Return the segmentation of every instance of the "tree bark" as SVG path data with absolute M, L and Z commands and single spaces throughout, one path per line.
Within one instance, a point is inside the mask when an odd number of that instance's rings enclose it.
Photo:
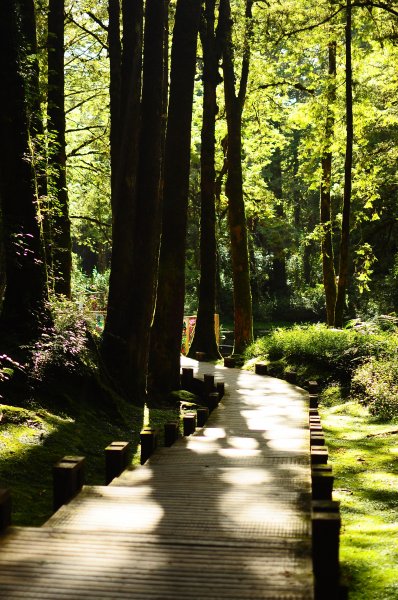
M 165 150 L 164 187 L 163 192 L 163 215 L 156 311 L 151 337 L 151 347 L 150 368 L 153 389 L 160 392 L 167 392 L 180 387 L 180 359 L 185 286 L 185 257 L 190 161 L 190 150 L 192 111 L 197 42 L 199 27 L 201 0 L 177 0 L 171 57 L 170 92 Z
M 153 318 L 155 301 L 154 290 L 157 278 L 161 221 L 160 183 L 161 177 L 163 148 L 164 66 L 164 33 L 166 13 L 166 0 L 146 0 L 145 22 L 141 130 L 139 152 L 139 162 L 137 184 L 137 204 L 135 222 L 134 270 L 133 275 L 131 311 L 131 333 L 130 366 L 136 397 L 145 398 L 146 389 L 150 340 L 150 331 Z
M 106 322 L 103 335 L 102 354 L 107 371 L 116 384 L 127 394 L 135 388 L 130 370 L 131 346 L 131 316 L 134 255 L 136 207 L 136 187 L 138 164 L 138 150 L 140 123 L 143 9 L 143 0 L 135 1 L 123 0 L 123 49 L 121 59 L 120 125 L 119 150 L 112 163 L 112 168 L 117 172 L 112 175 L 112 247 L 111 268 Z M 110 17 L 117 18 L 117 11 L 110 13 Z M 118 25 L 112 23 L 112 32 Z
M 226 194 L 228 198 L 228 221 L 230 236 L 233 277 L 234 309 L 234 354 L 241 354 L 253 339 L 252 303 L 250 285 L 249 258 L 245 209 L 243 194 L 243 185 L 241 155 L 242 147 L 241 119 L 245 100 L 249 68 L 250 53 L 249 40 L 250 35 L 252 0 L 246 0 L 246 25 L 244 50 L 240 83 L 238 95 L 235 90 L 234 53 L 232 39 L 232 25 L 230 0 L 221 0 L 220 9 L 225 29 L 225 40 L 223 54 L 224 90 L 228 132 Z
M 29 33 L 34 27 L 34 23 L 27 24 L 24 15 L 30 14 L 34 20 L 33 0 L 6 0 L 0 3 L 0 54 L 2 58 L 0 72 L 2 84 L 0 88 L 0 187 L 0 196 L 3 224 L 6 271 L 6 288 L 0 324 L 2 331 L 10 333 L 21 341 L 28 341 L 36 335 L 40 327 L 41 320 L 46 313 L 45 306 L 46 296 L 46 279 L 37 213 L 37 198 L 33 174 L 29 140 L 29 96 L 24 75 L 28 62 L 26 49 L 29 45 Z
M 320 193 L 320 222 L 323 228 L 321 246 L 323 277 L 323 281 L 325 293 L 327 322 L 328 326 L 334 326 L 335 309 L 337 293 L 332 234 L 331 193 L 332 161 L 331 143 L 332 143 L 334 132 L 334 116 L 333 107 L 336 97 L 336 41 L 329 42 L 328 53 L 329 66 L 328 68 L 327 111 L 325 131 L 325 142 L 321 162 L 322 175 Z
M 344 174 L 344 190 L 343 209 L 339 258 L 339 273 L 334 323 L 335 327 L 342 327 L 348 281 L 349 265 L 350 223 L 352 180 L 353 146 L 353 107 L 352 84 L 352 60 L 351 51 L 352 9 L 351 0 L 347 0 L 346 11 L 345 41 L 346 55 L 346 148 Z
M 108 29 L 108 40 L 110 71 L 110 150 L 111 176 L 111 202 L 114 203 L 116 195 L 115 190 L 115 182 L 118 166 L 121 137 L 120 132 L 121 122 L 121 69 L 122 49 L 120 35 L 120 0 L 109 0 L 108 5 L 109 22 Z
M 205 352 L 207 359 L 217 359 L 221 357 L 219 352 L 215 333 L 214 320 L 214 314 L 216 310 L 216 274 L 217 256 L 216 233 L 215 188 L 215 126 L 218 109 L 217 104 L 217 86 L 221 81 L 218 69 L 220 57 L 217 47 L 217 42 L 215 32 L 215 0 L 207 0 L 202 14 L 201 37 L 203 52 L 203 116 L 201 136 L 201 186 L 200 273 L 198 313 L 193 341 L 188 355 L 194 358 L 196 351 Z
M 50 203 L 51 238 L 50 245 L 53 283 L 55 293 L 71 298 L 71 270 L 72 266 L 70 225 L 66 173 L 65 107 L 64 46 L 64 0 L 49 0 L 48 27 L 48 77 L 47 120 L 49 142 L 48 163 Z

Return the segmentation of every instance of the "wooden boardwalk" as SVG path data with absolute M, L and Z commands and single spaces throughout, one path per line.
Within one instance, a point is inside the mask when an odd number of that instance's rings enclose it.
M 213 412 L 205 428 L 167 448 L 160 449 L 144 466 L 125 472 L 108 486 L 85 487 L 75 499 L 63 507 L 41 528 L 11 528 L 0 541 L 0 598 L 46 599 L 76 599 L 202 600 L 244 600 L 248 599 L 313 600 L 313 582 L 311 552 L 311 482 L 308 419 L 308 395 L 298 388 L 283 381 L 242 371 L 190 361 L 200 373 L 215 373 L 217 380 L 225 381 L 227 392 L 218 409 Z

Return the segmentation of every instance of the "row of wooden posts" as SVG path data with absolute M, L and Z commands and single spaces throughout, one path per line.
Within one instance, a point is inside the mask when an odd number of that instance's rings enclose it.
M 309 394 L 309 418 L 312 495 L 312 549 L 316 600 L 341 600 L 344 596 L 344 591 L 339 584 L 339 541 L 341 522 L 339 503 L 332 499 L 334 478 L 331 467 L 328 463 L 328 452 L 318 410 L 318 383 L 311 380 L 308 384 Z M 214 375 L 204 375 L 203 380 L 195 379 L 193 368 L 183 368 L 181 378 L 182 388 L 201 395 L 203 404 L 196 407 L 195 411 L 183 411 L 182 420 L 183 435 L 187 436 L 195 432 L 196 428 L 204 426 L 211 411 L 215 409 L 223 396 L 225 390 L 223 382 L 215 382 Z M 85 458 L 78 456 L 66 456 L 53 466 L 53 507 L 55 511 L 68 502 L 82 489 L 84 482 Z M 131 443 L 114 441 L 105 450 L 105 481 L 106 485 L 125 470 L 131 461 Z M 159 431 L 151 427 L 144 427 L 140 432 L 141 452 L 141 464 L 145 463 L 157 447 Z M 11 523 L 11 498 L 9 490 L 0 490 L 0 531 L 4 531 Z M 164 424 L 164 445 L 171 446 L 180 435 L 180 422 L 176 420 Z M 256 374 L 267 375 L 267 364 L 258 362 L 255 366 Z M 296 383 L 296 373 L 290 372 L 285 378 L 292 383 Z
M 332 466 L 328 464 L 328 449 L 325 443 L 325 439 L 318 408 L 318 398 L 319 386 L 317 381 L 308 381 L 307 386 L 309 394 L 309 420 L 312 493 L 312 551 L 315 586 L 315 600 L 344 600 L 347 596 L 347 590 L 340 583 L 339 546 L 341 525 L 340 504 L 332 499 L 334 476 L 332 470 Z M 284 373 L 286 381 L 293 384 L 297 384 L 297 371 L 291 370 Z M 261 375 L 267 375 L 267 363 L 255 363 L 255 373 Z
M 195 379 L 193 368 L 183 368 L 181 377 L 183 389 L 201 394 L 203 405 L 197 406 L 195 410 L 183 411 L 182 418 L 182 430 L 184 437 L 194 433 L 197 427 L 203 427 L 208 419 L 210 412 L 216 408 L 224 394 L 225 388 L 223 381 L 215 383 L 213 375 L 204 375 L 203 380 Z M 53 466 L 53 508 L 54 512 L 67 503 L 80 492 L 85 482 L 85 457 L 79 456 L 65 456 Z M 127 468 L 131 461 L 131 442 L 115 441 L 105 448 L 105 484 L 107 485 Z M 158 446 L 159 431 L 149 426 L 143 428 L 140 433 L 141 453 L 140 461 L 143 465 Z M 9 489 L 0 489 L 0 532 L 5 531 L 11 523 L 11 495 Z M 164 445 L 169 447 L 180 437 L 180 423 L 178 419 L 164 424 Z

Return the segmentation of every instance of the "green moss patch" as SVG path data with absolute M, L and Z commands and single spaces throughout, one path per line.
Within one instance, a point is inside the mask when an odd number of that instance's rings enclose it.
M 397 518 L 398 502 L 398 440 L 397 423 L 382 424 L 375 421 L 365 407 L 355 402 L 349 402 L 345 404 L 321 408 L 322 420 L 335 476 L 334 499 L 340 500 L 343 525 L 342 529 L 340 554 L 343 576 L 349 588 L 350 600 L 367 600 L 373 597 L 384 600 L 398 600 L 398 522 Z

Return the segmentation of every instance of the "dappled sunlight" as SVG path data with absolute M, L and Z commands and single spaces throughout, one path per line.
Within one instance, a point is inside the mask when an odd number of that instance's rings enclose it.
M 295 438 L 291 439 L 287 438 L 267 439 L 267 437 L 264 433 L 264 439 L 266 439 L 267 446 L 272 449 L 277 451 L 290 452 L 296 452 L 308 454 L 308 441 L 301 438 Z
M 75 510 L 68 511 L 67 520 L 68 528 L 77 528 L 85 530 L 93 529 L 107 531 L 133 531 L 141 533 L 154 533 L 164 515 L 164 510 L 158 503 L 153 500 L 153 489 L 149 485 L 131 488 L 118 488 L 118 496 L 115 500 L 114 492 L 115 488 L 111 488 L 112 494 L 107 493 L 107 487 L 100 495 L 78 498 L 74 501 L 77 505 Z
M 269 417 L 266 413 L 265 415 L 262 410 L 256 410 L 246 411 L 241 411 L 242 418 L 243 416 L 246 421 L 247 427 L 250 431 L 266 430 L 269 426 Z
M 247 448 L 221 448 L 218 450 L 218 454 L 223 457 L 231 459 L 242 458 L 254 457 L 258 457 L 262 455 L 261 451 Z
M 213 441 L 213 439 L 202 436 L 196 436 L 190 438 L 186 445 L 187 449 L 195 453 L 201 454 L 208 453 L 213 453 L 219 449 L 219 445 Z
M 397 493 L 397 499 L 398 497 L 398 474 L 393 473 L 390 471 L 379 471 L 373 472 L 365 471 L 367 472 L 359 473 L 358 476 L 359 480 L 363 482 L 363 484 L 367 486 L 374 487 L 378 490 L 382 489 L 387 490 L 391 489 Z
M 203 436 L 209 439 L 221 439 L 226 437 L 226 433 L 225 429 L 217 427 L 207 427 L 203 432 Z
M 259 443 L 256 439 L 249 437 L 238 437 L 232 436 L 228 438 L 228 443 L 233 447 L 237 449 L 256 449 L 259 447 Z
M 236 468 L 223 471 L 219 478 L 223 481 L 234 486 L 247 486 L 245 485 L 253 486 L 260 485 L 271 482 L 273 478 L 271 471 L 270 470 L 257 468 L 245 469 L 247 468 Z

